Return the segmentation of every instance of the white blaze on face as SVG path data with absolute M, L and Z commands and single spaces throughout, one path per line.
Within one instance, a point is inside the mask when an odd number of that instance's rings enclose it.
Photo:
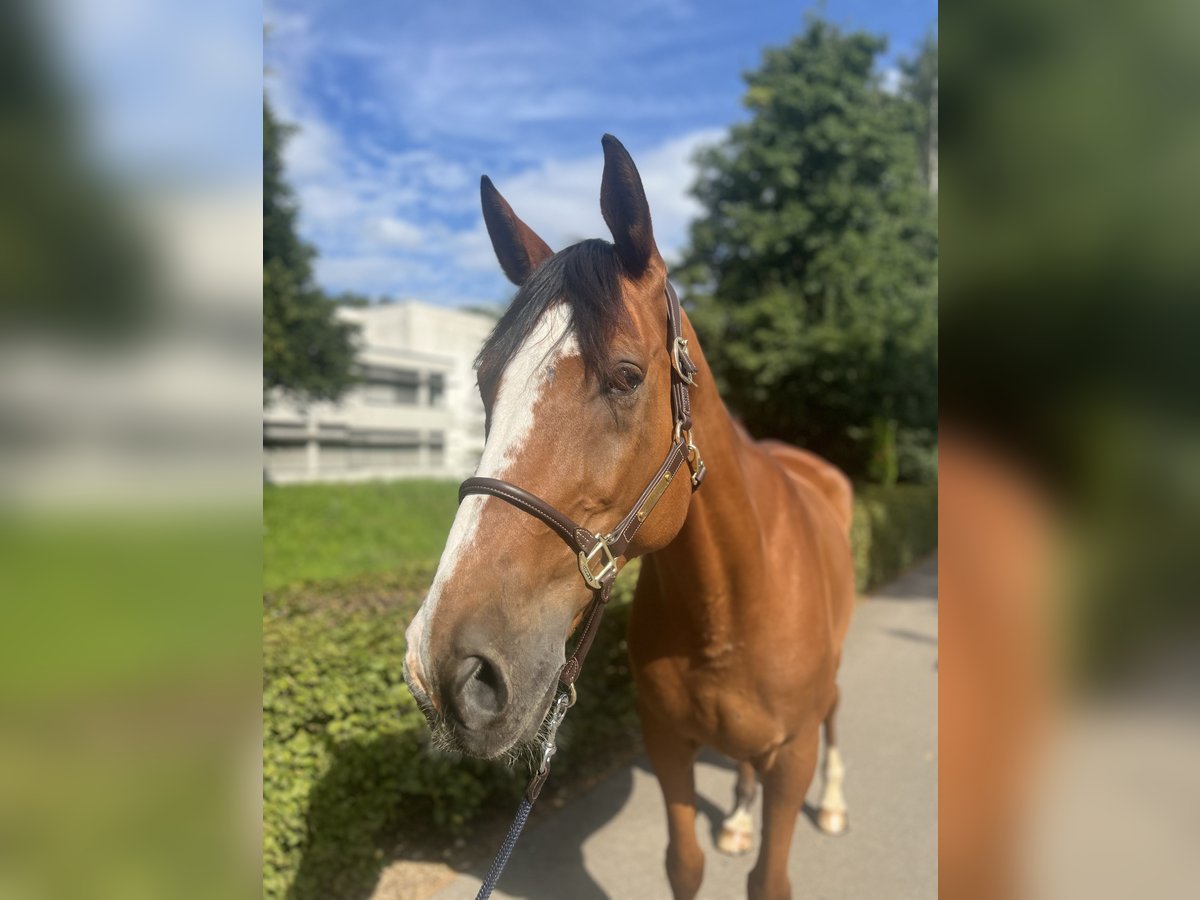
M 491 413 L 489 432 L 476 476 L 502 478 L 510 465 L 518 459 L 532 429 L 534 410 L 558 360 L 579 354 L 578 345 L 573 334 L 569 334 L 570 312 L 565 303 L 558 303 L 545 313 L 505 368 Z M 408 665 L 422 683 L 428 684 L 419 663 L 427 657 L 429 626 L 446 583 L 451 579 L 463 555 L 472 546 L 481 513 L 486 502 L 503 502 L 483 495 L 470 495 L 460 504 L 428 595 L 407 631 Z

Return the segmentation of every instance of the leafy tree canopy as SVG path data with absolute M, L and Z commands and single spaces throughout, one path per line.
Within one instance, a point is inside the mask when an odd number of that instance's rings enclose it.
M 898 456 L 902 476 L 918 477 L 914 450 L 932 451 L 937 405 L 937 231 L 935 202 L 924 182 L 916 102 L 909 92 L 889 93 L 881 84 L 876 64 L 885 41 L 864 33 L 844 33 L 820 19 L 810 18 L 805 31 L 786 46 L 767 51 L 762 67 L 746 76 L 750 121 L 734 126 L 725 142 L 700 152 L 700 175 L 693 191 L 706 211 L 693 225 L 681 275 L 707 356 L 731 404 L 754 434 L 788 439 L 829 457 L 854 475 L 892 481 Z M 871 461 L 881 452 L 891 460 Z
M 276 119 L 264 96 L 263 117 L 263 265 L 263 370 L 264 392 L 280 390 L 302 400 L 337 399 L 353 381 L 355 326 L 336 317 L 337 303 L 314 285 L 312 272 L 313 248 L 301 240 L 296 231 L 297 203 L 284 177 L 281 152 L 290 130 Z

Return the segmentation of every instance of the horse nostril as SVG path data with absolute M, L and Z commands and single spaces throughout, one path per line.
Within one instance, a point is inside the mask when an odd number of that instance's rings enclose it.
M 503 713 L 508 703 L 508 686 L 500 669 L 493 662 L 482 656 L 472 656 L 466 658 L 459 664 L 455 679 L 454 702 L 455 711 L 460 722 L 469 729 L 478 729 L 488 726 Z

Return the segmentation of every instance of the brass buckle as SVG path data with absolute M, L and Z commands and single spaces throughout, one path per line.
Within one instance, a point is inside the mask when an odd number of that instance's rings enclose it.
M 691 362 L 688 350 L 688 340 L 681 337 L 676 337 L 671 352 L 673 369 L 687 385 L 695 385 L 693 374 L 684 370 L 681 359 L 686 359 L 690 369 L 694 370 L 696 366 Z
M 677 421 L 675 426 L 674 439 L 676 445 L 686 445 L 687 455 L 686 459 L 690 470 L 693 488 L 697 488 L 704 474 L 705 466 L 697 446 L 694 442 L 691 429 L 683 429 L 683 421 Z
M 688 452 L 687 461 L 691 474 L 693 488 L 699 487 L 700 480 L 703 476 L 705 465 L 698 449 L 692 439 L 690 430 L 687 433 L 687 446 Z
M 615 574 L 617 569 L 616 561 L 606 540 L 602 534 L 594 534 L 597 544 L 590 552 L 578 551 L 580 571 L 586 583 L 593 589 L 600 590 L 603 586 L 603 580 L 611 574 Z M 596 557 L 602 553 L 605 558 L 599 572 L 593 573 L 592 564 Z

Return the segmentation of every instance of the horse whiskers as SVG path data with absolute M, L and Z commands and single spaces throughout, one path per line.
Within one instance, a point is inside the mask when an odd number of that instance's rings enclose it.
M 531 766 L 540 765 L 542 745 L 548 735 L 548 722 L 543 721 L 534 737 L 517 742 L 502 751 L 487 757 L 511 768 L 518 768 L 523 762 Z M 436 751 L 460 755 L 469 755 L 450 722 L 442 715 L 430 709 L 425 711 L 430 729 L 430 746 Z
M 536 732 L 532 737 L 519 741 L 488 758 L 514 769 L 520 768 L 522 763 L 531 771 L 535 771 L 541 764 L 543 747 L 550 734 L 549 713 L 542 720 Z M 436 751 L 460 755 L 468 755 L 454 728 L 446 717 L 429 706 L 423 706 L 422 710 L 425 714 L 428 721 L 430 732 L 430 745 Z
M 545 721 L 544 719 L 535 736 L 531 738 L 518 741 L 493 758 L 510 768 L 519 768 L 521 763 L 525 763 L 531 770 L 536 766 L 540 766 L 541 748 L 547 734 Z
M 453 753 L 460 753 L 461 751 L 450 724 L 439 715 L 429 717 L 431 744 L 436 750 Z

